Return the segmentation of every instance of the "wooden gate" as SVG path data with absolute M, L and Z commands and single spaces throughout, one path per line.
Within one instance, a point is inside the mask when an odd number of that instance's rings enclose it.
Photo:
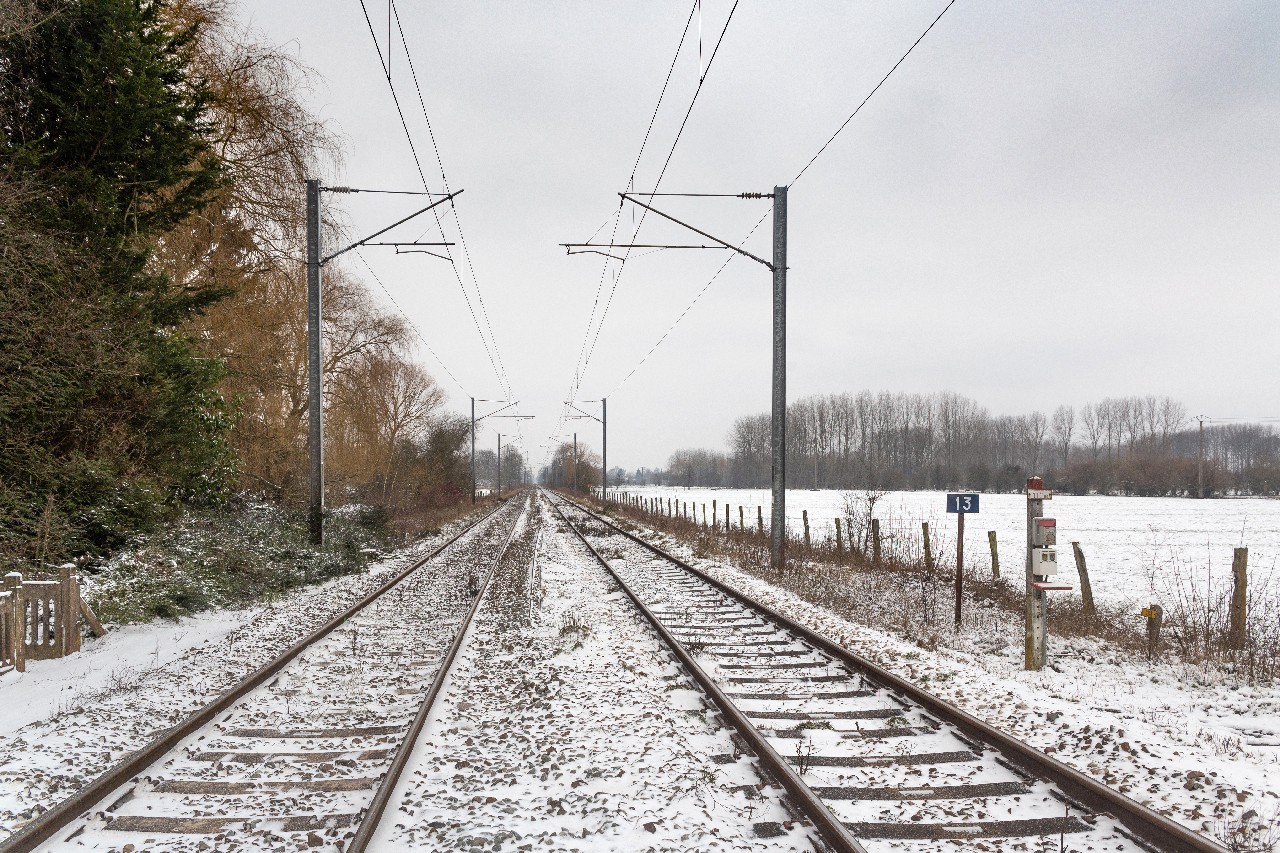
M 25 661 L 58 658 L 81 650 L 81 636 L 78 616 L 82 611 L 92 616 L 80 598 L 80 579 L 65 567 L 59 580 L 24 580 L 19 572 L 5 575 L 3 589 L 0 593 L 0 672 L 11 670 L 25 671 Z M 90 621 L 96 635 L 104 633 L 93 617 Z

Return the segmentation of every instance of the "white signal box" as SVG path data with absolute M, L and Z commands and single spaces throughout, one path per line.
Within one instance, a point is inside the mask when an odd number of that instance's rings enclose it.
M 1038 577 L 1051 577 L 1057 575 L 1057 552 L 1055 547 L 1034 547 L 1032 551 L 1032 574 Z

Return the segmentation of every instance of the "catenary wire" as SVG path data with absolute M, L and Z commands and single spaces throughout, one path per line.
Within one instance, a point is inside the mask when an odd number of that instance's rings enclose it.
M 735 0 L 727 16 L 721 32 L 702 73 L 685 115 L 669 150 L 657 179 L 653 186 L 653 192 L 658 191 L 699 96 L 738 6 L 739 0 Z M 631 250 L 629 248 L 623 255 L 623 260 L 618 270 L 595 332 L 590 348 L 581 372 L 585 372 L 595 352 L 602 329 Z M 632 242 L 643 226 L 648 211 L 644 210 L 633 234 Z
M 453 212 L 454 224 L 457 229 L 477 302 L 503 378 L 508 396 L 512 395 L 504 364 L 479 283 L 457 209 L 451 206 Z M 410 73 L 417 95 L 440 171 L 443 184 L 447 194 L 449 186 L 442 159 L 413 61 L 396 3 L 390 0 L 390 5 L 402 43 Z
M 822 146 L 796 175 L 790 183 L 795 184 L 813 164 L 826 150 L 866 104 L 928 34 L 957 0 L 950 0 L 938 15 L 868 94 Z
M 416 167 L 424 188 L 429 190 L 429 183 L 426 178 L 420 159 L 395 88 L 391 78 L 390 70 L 370 18 L 365 0 L 359 0 L 377 55 L 391 94 Z M 505 374 L 501 370 L 472 306 L 471 300 L 455 264 L 451 263 L 469 311 L 494 374 L 507 397 L 511 396 L 509 384 L 505 379 Z M 444 233 L 443 225 L 440 219 L 438 209 L 432 210 L 443 239 Z M 452 259 L 452 253 L 445 246 L 445 253 Z M 462 236 L 459 230 L 461 243 Z
M 739 0 L 735 0 L 726 19 L 711 55 L 705 66 L 700 65 L 699 80 L 676 135 L 667 154 L 658 177 L 653 186 L 654 193 L 658 190 L 686 128 L 693 109 L 701 92 L 713 63 L 738 6 Z M 614 273 L 613 283 L 591 340 L 591 344 L 584 358 L 580 358 L 580 366 L 576 368 L 569 395 L 569 400 L 576 399 L 586 372 L 597 346 L 603 326 L 631 251 L 627 249 Z M 628 182 L 628 189 L 633 188 L 635 175 L 643 153 L 643 144 Z M 686 22 L 686 27 L 671 66 L 673 70 L 682 48 L 690 25 Z M 631 237 L 633 242 L 643 226 L 648 210 L 641 213 L 641 217 Z M 620 208 L 610 242 L 616 242 L 617 223 L 620 219 Z M 607 260 L 602 270 L 601 283 L 609 265 Z M 560 431 L 565 415 L 563 411 L 556 432 Z M 699 9 L 700 4 L 696 2 L 690 14 L 690 21 L 694 11 Z M 657 112 L 657 106 L 650 124 L 650 131 Z M 668 86 L 664 82 L 663 95 Z M 646 144 L 649 136 L 647 131 L 645 139 Z M 672 74 L 669 70 L 667 81 Z
M 791 181 L 793 185 L 813 164 L 852 120 L 945 14 L 957 0 L 951 0 L 860 103 L 851 114 L 836 130 Z M 623 379 L 610 391 L 608 396 L 612 396 L 631 378 L 665 340 L 703 296 L 724 270 L 737 256 L 732 254 L 715 272 L 657 341 Z M 768 215 L 763 216 L 739 243 L 744 243 L 760 226 Z
M 627 185 L 630 190 L 655 125 L 657 116 L 664 101 L 680 55 L 683 50 L 695 12 L 698 7 L 698 0 L 691 7 L 663 84 L 627 181 Z M 580 386 L 582 374 L 585 368 L 584 362 L 600 305 L 600 299 L 611 264 L 607 260 L 602 267 L 587 324 L 571 381 L 568 397 L 574 399 Z M 613 226 L 609 243 L 615 242 L 620 221 L 621 210 L 616 208 L 612 217 Z M 616 288 L 617 270 L 614 279 Z
M 732 253 L 721 265 L 697 293 L 650 349 L 631 370 L 606 396 L 612 396 L 625 385 L 630 378 L 640 369 L 648 359 L 662 344 L 676 327 L 695 306 L 734 259 L 740 256 Z M 748 233 L 744 239 L 749 239 L 766 220 L 770 212 L 766 212 L 757 222 Z
M 680 56 L 683 50 L 698 4 L 696 0 L 691 7 L 650 119 L 627 181 L 628 190 L 633 186 L 636 173 L 651 136 L 658 114 L 663 103 Z M 588 320 L 567 393 L 568 400 L 574 400 L 581 385 L 584 361 L 600 304 L 600 298 L 611 263 L 608 259 L 602 266 Z M 616 242 L 621 216 L 621 207 L 615 209 L 607 224 L 611 221 L 613 226 L 610 233 L 610 243 Z M 558 434 L 564 426 L 565 413 L 563 410 L 553 432 Z M 614 285 L 615 289 L 619 271 L 614 269 Z M 597 229 L 592 238 L 602 229 Z
M 365 267 L 384 293 L 422 342 L 427 351 L 440 366 L 458 388 L 464 396 L 470 396 L 462 384 L 434 350 L 418 327 L 391 294 L 389 290 L 360 251 L 356 248 L 355 252 Z

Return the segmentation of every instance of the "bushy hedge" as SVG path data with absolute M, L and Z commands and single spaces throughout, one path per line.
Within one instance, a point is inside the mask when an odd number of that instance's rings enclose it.
M 172 525 L 138 539 L 120 552 L 97 574 L 90 573 L 87 597 L 102 620 L 119 623 L 140 622 L 156 618 L 171 618 L 222 607 L 232 607 L 272 598 L 294 588 L 365 570 L 369 559 L 386 547 L 386 517 L 378 508 L 354 508 L 334 514 L 326 525 L 327 545 L 322 550 L 308 543 L 304 516 L 264 504 L 244 504 L 228 509 L 186 513 Z

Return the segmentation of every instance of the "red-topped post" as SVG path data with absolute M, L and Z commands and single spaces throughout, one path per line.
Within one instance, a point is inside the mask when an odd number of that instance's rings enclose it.
M 1039 671 L 1045 667 L 1046 648 L 1047 595 L 1045 591 L 1036 587 L 1033 569 L 1033 553 L 1036 549 L 1036 528 L 1038 520 L 1042 518 L 1044 500 L 1051 499 L 1052 493 L 1044 488 L 1042 477 L 1030 477 L 1026 485 L 1027 507 L 1027 542 L 1025 568 L 1026 585 L 1024 670 Z

